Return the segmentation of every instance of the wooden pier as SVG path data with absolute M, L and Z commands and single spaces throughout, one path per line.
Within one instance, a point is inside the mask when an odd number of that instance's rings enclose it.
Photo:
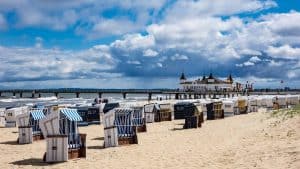
M 162 95 L 166 97 L 166 99 L 174 98 L 177 99 L 190 99 L 213 98 L 227 98 L 236 96 L 249 95 L 262 95 L 269 94 L 267 95 L 286 94 L 300 94 L 300 90 L 288 91 L 268 91 L 258 90 L 251 92 L 238 92 L 214 91 L 198 92 L 194 91 L 182 91 L 178 89 L 89 89 L 67 88 L 63 88 L 59 89 L 14 89 L 0 90 L 0 96 L 4 97 L 8 94 L 13 96 L 22 98 L 24 95 L 24 93 L 31 94 L 31 98 L 42 97 L 42 94 L 53 94 L 53 96 L 59 97 L 59 94 L 63 93 L 74 94 L 74 97 L 80 98 L 80 94 L 86 93 L 87 94 L 97 94 L 101 99 L 103 94 L 121 94 L 125 100 L 128 94 L 143 94 L 148 95 L 148 100 L 152 100 L 152 96 L 155 94 Z

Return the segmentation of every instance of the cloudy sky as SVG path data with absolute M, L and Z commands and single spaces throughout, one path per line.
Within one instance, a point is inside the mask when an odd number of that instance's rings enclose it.
M 118 88 L 177 88 L 179 76 L 183 70 L 189 78 L 195 78 L 211 72 L 219 77 L 225 77 L 231 72 L 235 79 L 241 82 L 250 81 L 254 83 L 256 87 L 281 87 L 280 81 L 284 80 L 284 86 L 295 87 L 300 87 L 300 0 L 174 0 L 78 0 L 74 1 L 66 0 L 0 0 L 0 88 L 42 88 L 55 87 Z

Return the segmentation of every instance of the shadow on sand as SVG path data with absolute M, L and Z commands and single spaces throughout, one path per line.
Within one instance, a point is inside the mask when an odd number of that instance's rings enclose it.
M 88 146 L 87 149 L 104 149 L 104 146 Z
M 57 164 L 58 163 L 50 163 L 52 164 L 44 162 L 42 159 L 34 158 L 28 158 L 30 159 L 26 159 L 13 162 L 10 164 L 22 166 L 23 165 L 39 166 L 45 166 Z
M 0 144 L 13 145 L 19 145 L 17 141 L 4 141 L 6 142 L 1 142 Z
M 173 131 L 184 130 L 184 128 L 175 128 L 171 129 L 171 131 Z
M 92 139 L 90 140 L 104 140 L 104 137 L 97 137 Z

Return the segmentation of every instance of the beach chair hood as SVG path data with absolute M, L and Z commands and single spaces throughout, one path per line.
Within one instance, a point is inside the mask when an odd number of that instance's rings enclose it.
M 30 115 L 27 111 L 27 113 L 20 114 L 16 116 L 17 121 L 17 125 L 20 126 L 29 126 L 29 116 L 30 118 L 29 114 Z
M 34 120 L 40 120 L 46 117 L 44 114 L 43 109 L 35 109 L 37 110 L 32 110 L 31 109 L 30 114 Z
M 81 116 L 78 114 L 77 109 L 61 109 L 60 112 L 65 115 L 68 120 L 73 121 L 83 121 Z

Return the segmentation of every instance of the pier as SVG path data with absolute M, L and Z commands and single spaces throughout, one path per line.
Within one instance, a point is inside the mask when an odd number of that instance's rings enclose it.
M 245 95 L 262 95 L 269 94 L 267 95 L 286 94 L 299 94 L 300 90 L 287 91 L 261 90 L 257 90 L 250 92 L 237 92 L 229 91 L 231 92 L 221 91 L 208 91 L 204 92 L 190 91 L 183 91 L 176 89 L 88 89 L 66 88 L 60 89 L 14 89 L 0 90 L 0 96 L 4 97 L 8 95 L 23 98 L 25 93 L 29 94 L 33 98 L 42 97 L 42 94 L 51 94 L 54 96 L 59 97 L 59 94 L 63 93 L 74 94 L 74 97 L 79 98 L 81 94 L 85 93 L 92 94 L 97 94 L 99 98 L 102 98 L 103 94 L 121 94 L 122 98 L 126 99 L 128 94 L 143 94 L 148 95 L 148 100 L 152 100 L 154 94 L 164 95 L 168 99 L 172 98 L 179 99 L 190 99 L 213 98 L 226 98 Z

